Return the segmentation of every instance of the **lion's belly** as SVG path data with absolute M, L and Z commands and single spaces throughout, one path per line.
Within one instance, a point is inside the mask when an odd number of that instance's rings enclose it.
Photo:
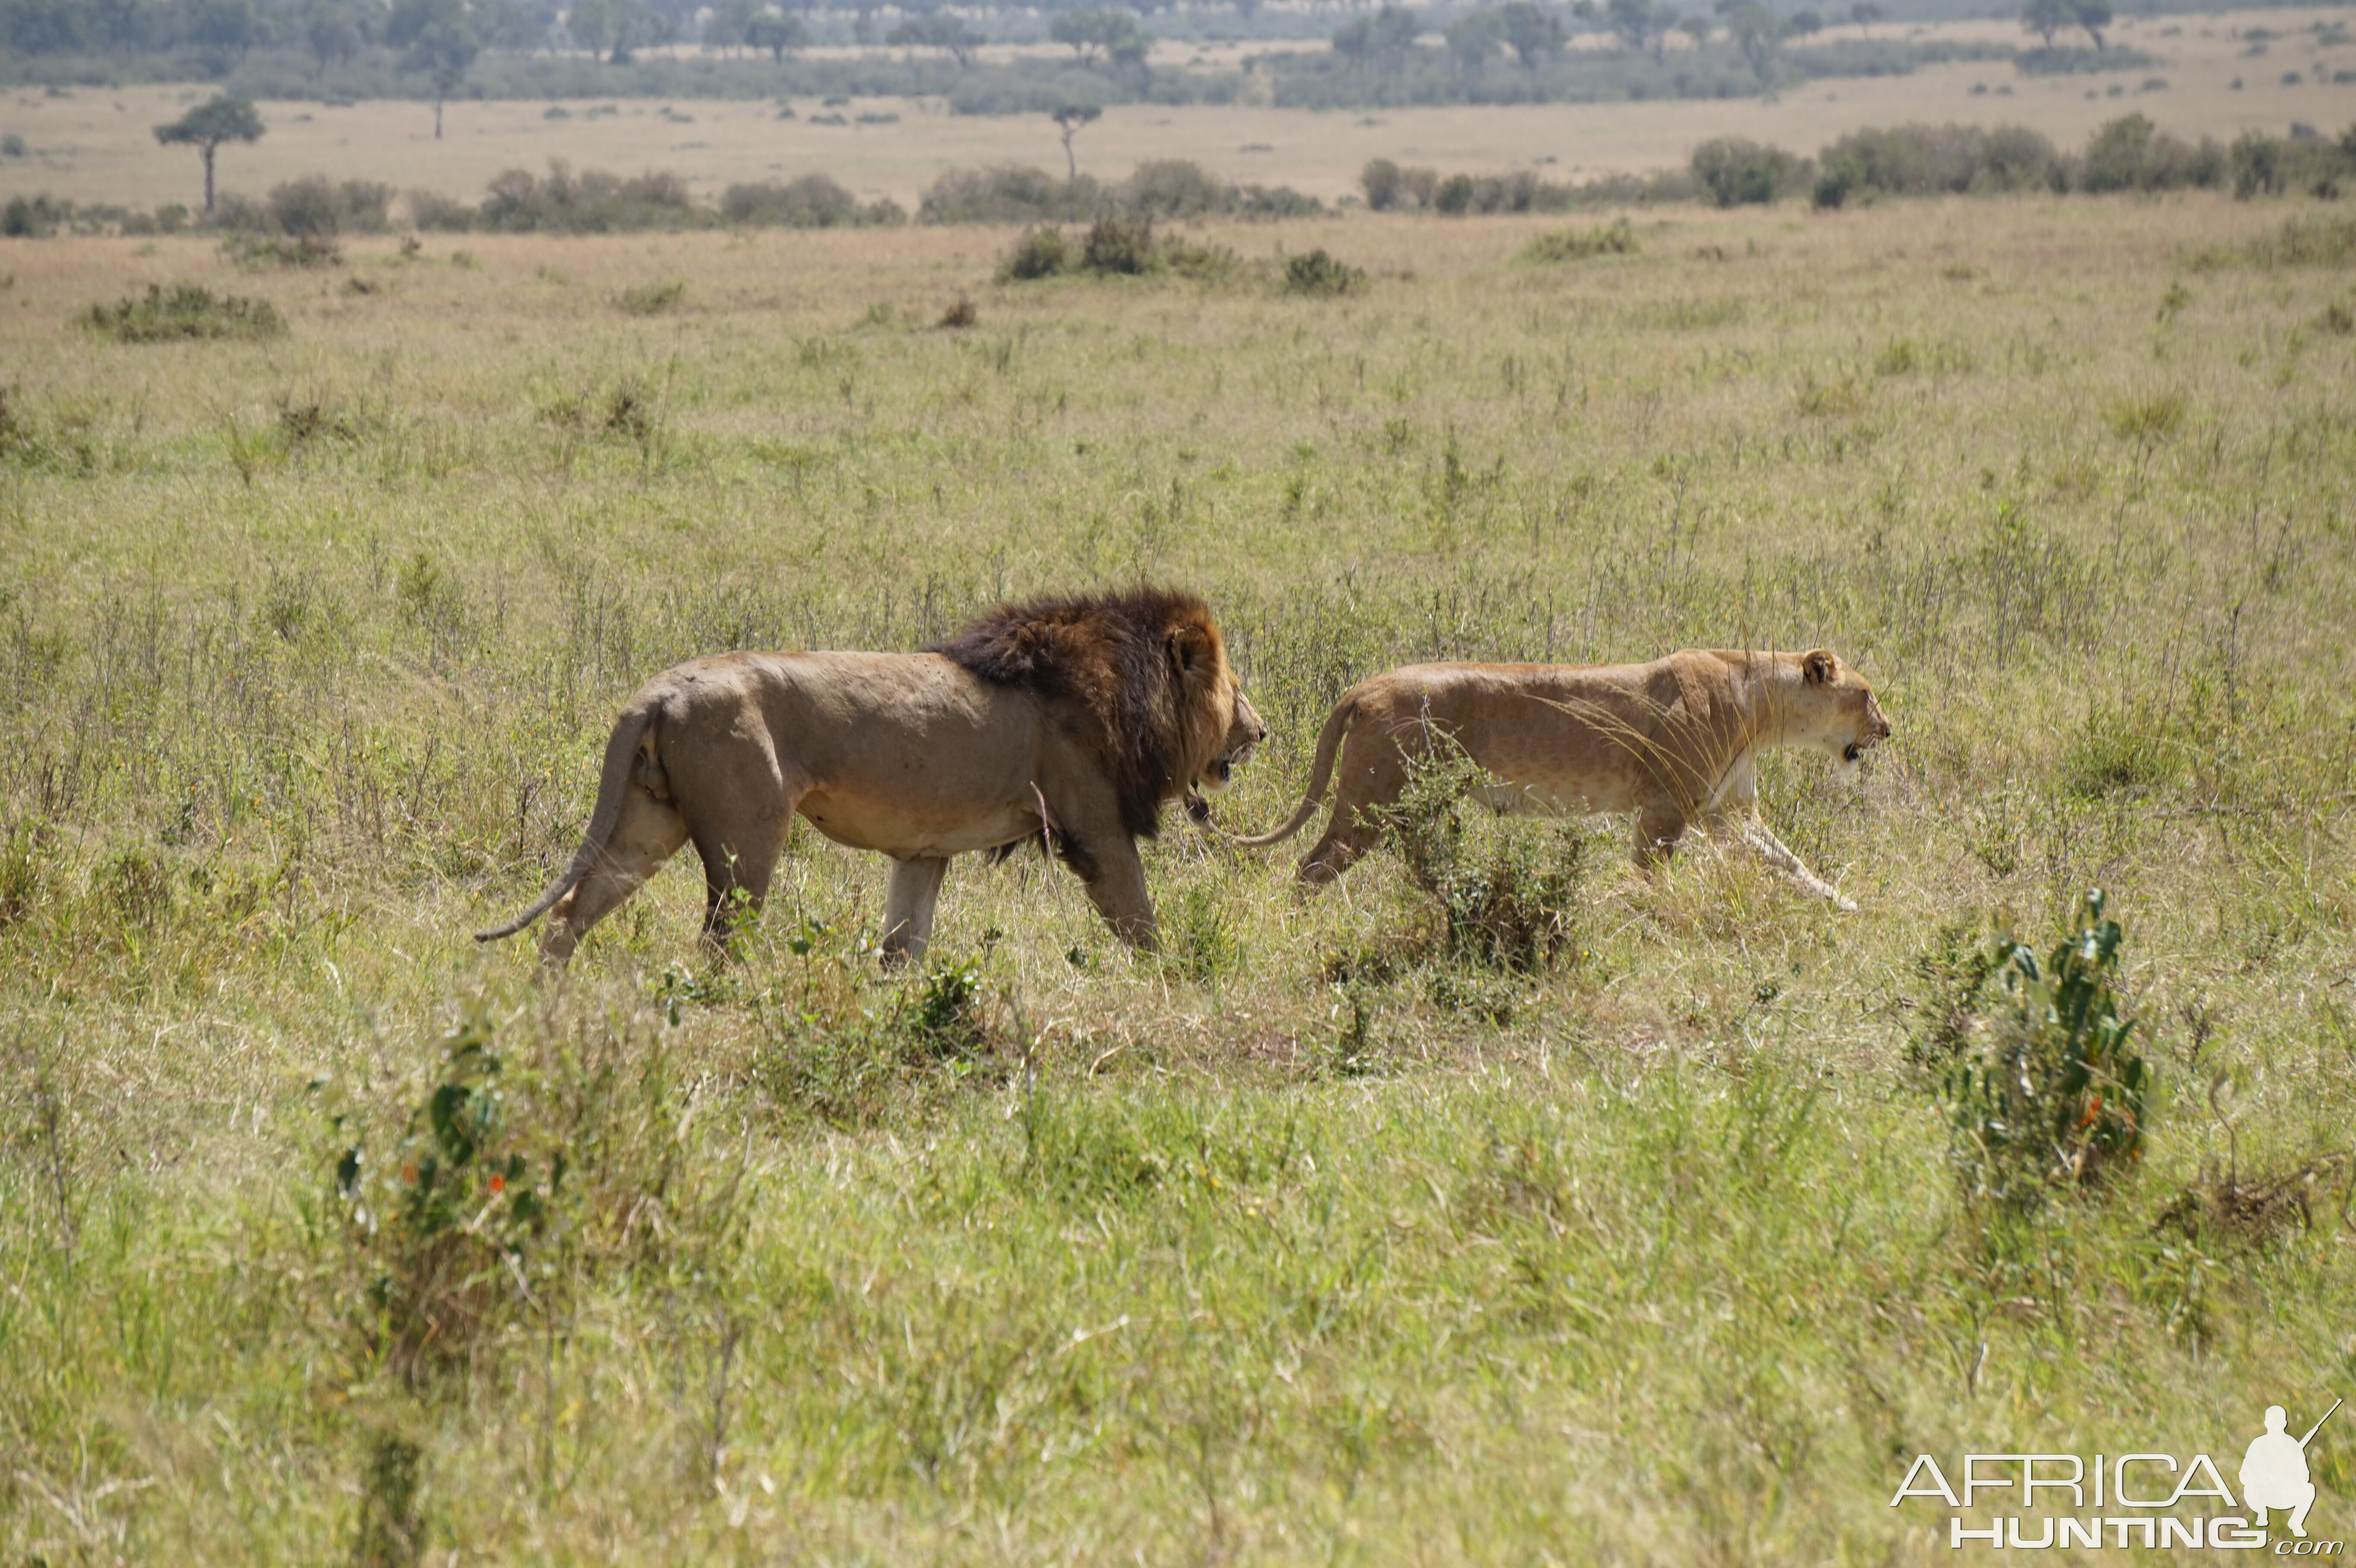
M 906 858 L 940 858 L 993 848 L 1039 832 L 1038 806 L 1013 800 L 895 798 L 818 789 L 803 795 L 797 810 L 822 835 L 847 847 Z

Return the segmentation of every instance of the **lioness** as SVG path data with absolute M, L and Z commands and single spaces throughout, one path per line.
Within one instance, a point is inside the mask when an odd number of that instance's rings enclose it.
M 541 957 L 561 967 L 588 928 L 616 907 L 686 841 L 695 843 L 707 880 L 706 939 L 723 942 L 740 894 L 757 910 L 796 812 L 833 841 L 893 856 L 882 944 L 887 963 L 923 954 L 950 856 L 1051 843 L 1117 934 L 1142 949 L 1155 945 L 1155 919 L 1135 840 L 1156 833 L 1165 800 L 1222 787 L 1267 731 L 1243 694 L 1209 609 L 1191 595 L 1144 589 L 1129 593 L 1001 608 L 950 640 L 916 654 L 854 652 L 737 653 L 691 660 L 654 677 L 624 708 L 606 746 L 597 801 L 584 842 L 567 868 L 519 916 L 477 937 L 486 942 L 511 935 L 550 912 Z
M 1498 782 L 1478 793 L 1500 812 L 1564 814 L 1634 811 L 1636 862 L 1645 869 L 1667 858 L 1696 819 L 1710 831 L 1735 818 L 1741 839 L 1812 894 L 1857 907 L 1815 874 L 1757 818 L 1755 756 L 1763 747 L 1801 746 L 1828 752 L 1848 775 L 1864 751 L 1889 737 L 1891 729 L 1865 681 L 1828 651 L 1791 654 L 1684 650 L 1644 665 L 1570 666 L 1445 663 L 1405 667 L 1364 680 L 1344 695 L 1323 726 L 1306 795 L 1288 823 L 1240 843 L 1271 845 L 1297 832 L 1317 810 L 1341 753 L 1336 803 L 1323 835 L 1299 869 L 1299 880 L 1313 888 L 1335 880 L 1379 838 L 1379 810 L 1398 799 L 1411 763 L 1450 740 Z

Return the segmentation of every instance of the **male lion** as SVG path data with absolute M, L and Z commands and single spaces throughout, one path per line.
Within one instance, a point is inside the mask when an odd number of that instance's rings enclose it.
M 1668 857 L 1693 821 L 1713 830 L 1735 817 L 1741 839 L 1810 892 L 1852 911 L 1857 906 L 1811 872 L 1756 816 L 1756 752 L 1772 746 L 1803 746 L 1831 752 L 1848 774 L 1864 751 L 1890 736 L 1890 728 L 1866 682 L 1833 655 L 1684 650 L 1644 665 L 1569 666 L 1448 663 L 1405 667 L 1364 680 L 1344 695 L 1323 725 L 1306 795 L 1290 820 L 1274 831 L 1237 840 L 1255 847 L 1281 841 L 1300 829 L 1317 810 L 1342 752 L 1336 802 L 1323 835 L 1299 869 L 1299 880 L 1313 888 L 1335 880 L 1380 837 L 1381 810 L 1399 798 L 1413 763 L 1451 742 L 1498 781 L 1477 794 L 1500 813 L 1635 812 L 1635 859 L 1645 869 Z
M 759 907 L 795 812 L 835 842 L 893 856 L 884 921 L 884 957 L 896 963 L 923 954 L 950 856 L 1051 842 L 1117 934 L 1142 949 L 1155 945 L 1154 916 L 1134 839 L 1156 834 L 1162 803 L 1198 788 L 1218 790 L 1267 732 L 1230 668 L 1211 612 L 1194 596 L 1141 588 L 1129 593 L 1003 607 L 924 653 L 743 652 L 692 660 L 657 676 L 624 709 L 608 741 L 593 820 L 571 864 L 523 913 L 477 939 L 503 939 L 550 912 L 541 957 L 561 967 L 588 928 L 619 904 L 685 842 L 693 841 L 706 870 L 706 940 L 723 942 L 740 893 Z

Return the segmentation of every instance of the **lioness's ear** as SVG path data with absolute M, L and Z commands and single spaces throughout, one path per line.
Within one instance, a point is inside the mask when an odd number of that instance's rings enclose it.
M 1826 650 L 1819 649 L 1809 652 L 1803 656 L 1804 677 L 1809 684 L 1826 684 L 1833 679 L 1837 667 L 1837 661 L 1834 656 Z

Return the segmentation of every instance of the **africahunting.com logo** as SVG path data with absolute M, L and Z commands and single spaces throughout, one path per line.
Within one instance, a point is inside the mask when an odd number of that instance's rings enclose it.
M 1953 1481 L 1930 1453 L 1917 1456 L 1889 1505 L 1895 1508 L 1917 1499 L 1936 1499 L 1949 1509 L 1949 1541 L 1954 1549 L 1978 1542 L 1996 1549 L 2103 1548 L 2263 1550 L 2292 1557 L 2344 1555 L 2343 1541 L 2310 1539 L 2306 1525 L 2317 1494 L 2308 1466 L 2309 1446 L 2341 1403 L 2338 1399 L 2302 1437 L 2291 1435 L 2286 1407 L 2271 1405 L 2264 1412 L 2264 1429 L 2248 1444 L 2237 1474 L 2240 1500 L 2207 1453 L 2182 1462 L 2171 1455 L 1965 1454 Z M 1969 1523 L 1962 1510 L 2008 1505 L 2015 1510 Z

